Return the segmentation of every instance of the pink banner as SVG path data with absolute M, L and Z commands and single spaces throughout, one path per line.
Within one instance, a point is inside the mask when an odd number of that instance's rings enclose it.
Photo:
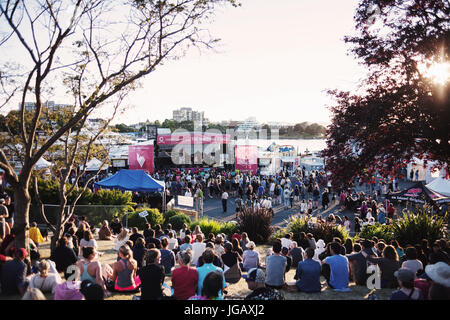
M 198 133 L 194 134 L 190 133 L 184 134 L 159 135 L 157 135 L 157 145 L 166 145 L 189 144 L 227 144 L 230 140 L 230 136 L 226 134 L 210 134 L 206 133 L 202 134 Z
M 250 171 L 254 174 L 256 174 L 258 168 L 257 159 L 257 146 L 247 145 L 240 145 L 235 147 L 235 169 L 242 171 Z
M 153 145 L 134 145 L 129 147 L 129 156 L 128 154 L 129 169 L 136 170 L 144 170 L 151 175 L 154 171 L 154 149 Z

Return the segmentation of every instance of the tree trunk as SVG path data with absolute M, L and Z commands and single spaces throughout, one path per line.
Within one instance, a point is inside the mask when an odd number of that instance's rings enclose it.
M 28 251 L 29 245 L 29 211 L 31 199 L 28 189 L 28 183 L 25 187 L 21 184 L 20 186 L 14 189 L 14 194 L 15 212 L 14 216 L 15 244 L 15 248 L 26 248 Z

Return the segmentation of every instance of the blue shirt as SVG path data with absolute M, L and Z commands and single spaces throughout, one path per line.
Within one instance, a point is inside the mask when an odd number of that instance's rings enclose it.
M 380 211 L 378 215 L 378 221 L 380 224 L 384 224 L 386 223 L 385 216 L 386 215 L 384 211 Z
M 296 284 L 299 290 L 305 292 L 321 292 L 321 284 L 320 280 L 321 272 L 321 266 L 319 262 L 311 259 L 307 259 L 298 263 L 297 271 L 295 277 L 297 280 Z
M 223 287 L 226 287 L 226 284 L 223 269 L 218 267 L 217 267 L 211 263 L 205 263 L 204 265 L 198 268 L 197 267 L 198 277 L 198 286 L 197 293 L 200 297 L 201 295 L 203 284 L 203 282 L 208 273 L 215 271 L 218 271 L 222 273 L 223 279 Z M 222 297 L 222 289 L 219 293 L 219 297 L 217 298 L 221 299 Z
M 334 255 L 326 258 L 324 260 L 330 267 L 330 285 L 335 289 L 340 289 L 347 288 L 349 283 L 349 271 L 348 269 L 349 265 L 347 257 L 340 255 Z

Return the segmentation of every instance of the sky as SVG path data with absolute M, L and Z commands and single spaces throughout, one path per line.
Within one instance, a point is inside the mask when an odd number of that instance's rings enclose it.
M 326 89 L 352 90 L 364 75 L 364 70 L 353 56 L 348 55 L 349 47 L 343 40 L 344 36 L 354 33 L 354 16 L 357 0 L 338 1 L 334 0 L 241 0 L 242 8 L 229 7 L 220 9 L 209 29 L 213 36 L 222 40 L 215 51 L 193 51 L 178 61 L 170 61 L 143 80 L 143 87 L 132 93 L 125 102 L 128 111 L 114 121 L 129 124 L 147 120 L 153 121 L 171 119 L 173 110 L 183 107 L 205 112 L 205 116 L 215 123 L 224 120 L 242 120 L 253 116 L 260 122 L 281 122 L 298 123 L 303 121 L 329 123 L 331 115 L 327 107 L 331 100 L 326 93 Z
M 325 91 L 330 89 L 353 90 L 366 73 L 354 57 L 348 54 L 350 48 L 343 40 L 344 36 L 354 34 L 354 16 L 358 0 L 240 0 L 243 6 L 236 8 L 231 6 L 221 7 L 217 10 L 214 22 L 207 26 L 213 37 L 222 39 L 214 50 L 191 50 L 184 58 L 167 61 L 141 81 L 143 87 L 132 92 L 122 104 L 126 111 L 116 117 L 113 123 L 133 124 L 138 122 L 171 119 L 173 110 L 186 107 L 205 112 L 205 116 L 212 122 L 227 120 L 242 120 L 254 116 L 259 123 L 277 122 L 298 123 L 306 121 L 327 125 L 332 118 L 327 106 L 333 102 Z M 12 54 L 21 47 L 12 42 L 6 52 Z M 64 94 L 53 99 L 58 103 L 70 103 Z M 106 116 L 102 109 L 93 115 L 99 117 Z M 18 108 L 18 101 L 12 104 L 11 108 Z

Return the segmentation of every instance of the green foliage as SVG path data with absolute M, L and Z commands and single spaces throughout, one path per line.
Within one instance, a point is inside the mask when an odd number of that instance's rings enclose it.
M 394 236 L 393 229 L 391 225 L 388 225 L 376 223 L 375 225 L 367 225 L 363 227 L 361 231 L 355 238 L 356 239 L 360 238 L 365 239 L 371 239 L 375 236 L 379 239 L 383 239 L 387 242 L 385 243 L 390 243 L 390 241 L 395 239 Z
M 166 224 L 169 223 L 171 224 L 173 229 L 175 230 L 179 230 L 182 229 L 184 223 L 189 226 L 192 222 L 189 216 L 185 215 L 187 214 L 180 213 L 172 216 L 165 222 Z
M 240 232 L 246 232 L 250 239 L 256 243 L 261 244 L 266 243 L 269 239 L 274 229 L 271 225 L 273 215 L 271 211 L 265 209 L 261 209 L 255 212 L 252 210 L 244 207 L 243 211 L 237 219 L 238 223 L 238 227 Z
M 401 246 L 420 244 L 422 239 L 426 239 L 431 243 L 438 239 L 449 236 L 445 231 L 445 222 L 448 216 L 440 217 L 435 216 L 431 217 L 425 211 L 421 211 L 417 214 L 415 214 L 411 211 L 407 211 L 399 220 L 393 222 L 392 226 L 395 238 Z
M 307 223 L 312 221 L 308 218 L 304 217 L 291 217 L 288 219 L 286 228 L 281 229 L 272 236 L 272 240 L 278 237 L 283 237 L 286 233 L 291 232 L 293 233 L 293 240 L 299 242 L 301 232 L 312 233 L 316 240 L 323 239 L 327 243 L 332 241 L 334 237 L 339 237 L 344 243 L 349 236 L 349 234 L 343 226 L 326 223 Z
M 132 196 L 131 192 L 122 192 L 118 190 L 113 190 L 101 189 L 96 192 L 98 193 L 93 194 L 90 204 L 97 205 L 125 205 L 132 204 Z
M 181 213 L 181 212 L 177 210 L 171 209 L 173 210 L 169 210 L 164 213 L 163 212 L 164 220 L 164 224 L 167 224 L 170 218 L 176 215 L 182 214 Z
M 221 223 L 215 220 L 206 218 L 202 218 L 194 222 L 190 225 L 191 230 L 195 230 L 193 229 L 198 225 L 199 225 L 203 233 L 206 237 L 211 233 L 215 235 L 222 232 L 220 232 L 221 228 Z
M 141 230 L 145 228 L 144 227 L 148 220 L 153 229 L 158 223 L 162 225 L 164 221 L 164 217 L 163 216 L 159 211 L 158 209 L 153 208 L 147 208 L 143 207 L 145 208 L 140 208 L 133 212 L 128 214 L 128 226 L 129 228 L 136 227 Z M 148 215 L 146 219 L 139 216 L 139 213 L 143 211 L 147 211 Z
M 211 232 L 215 235 L 220 234 L 218 233 L 223 233 L 230 237 L 238 230 L 238 226 L 234 223 L 230 222 L 225 223 L 217 221 L 212 219 L 203 218 L 194 222 L 190 226 L 192 231 L 198 224 L 206 238 Z

